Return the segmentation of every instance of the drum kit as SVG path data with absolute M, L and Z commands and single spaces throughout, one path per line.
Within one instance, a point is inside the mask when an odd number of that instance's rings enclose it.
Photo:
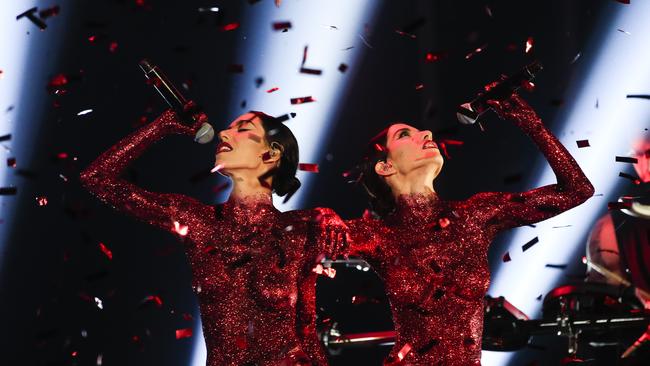
M 562 363 L 567 364 L 582 363 L 581 357 L 599 358 L 590 349 L 607 349 L 618 354 L 609 359 L 620 360 L 612 363 L 593 363 L 598 365 L 605 364 L 638 364 L 625 361 L 638 359 L 643 351 L 646 358 L 650 342 L 650 310 L 644 309 L 634 294 L 634 288 L 628 283 L 618 281 L 619 285 L 587 282 L 557 287 L 548 293 L 543 300 L 541 319 L 531 319 L 502 297 L 493 298 L 487 295 L 484 304 L 484 324 L 482 344 L 483 350 L 494 351 L 517 351 L 529 346 L 533 337 L 541 336 L 562 337 L 566 339 L 566 354 Z M 342 349 L 353 347 L 364 347 L 394 344 L 395 334 L 392 330 L 363 333 L 341 334 L 335 321 L 323 333 L 322 340 L 330 351 L 334 354 L 340 353 Z M 603 274 L 594 263 L 586 263 Z

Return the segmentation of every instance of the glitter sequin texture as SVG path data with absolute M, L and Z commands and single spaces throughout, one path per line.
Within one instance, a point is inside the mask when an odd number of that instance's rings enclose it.
M 229 201 L 222 205 L 210 206 L 184 195 L 149 192 L 118 177 L 127 165 L 139 156 L 153 143 L 172 133 L 191 134 L 192 130 L 176 122 L 174 114 L 168 111 L 150 124 L 127 137 L 105 152 L 80 175 L 84 186 L 104 202 L 139 219 L 177 235 L 175 228 L 179 225 L 188 227 L 187 234 L 181 237 L 193 272 L 193 287 L 199 299 L 204 334 L 208 352 L 207 365 L 285 365 L 308 364 L 309 356 L 303 350 L 298 339 L 296 320 L 298 284 L 315 283 L 311 271 L 317 258 L 332 251 L 324 227 L 324 214 L 334 214 L 328 209 L 279 213 L 273 206 L 270 197 L 262 196 L 239 201 Z
M 439 198 L 435 193 L 399 196 L 396 211 L 382 220 L 364 218 L 348 222 L 352 236 L 351 254 L 358 255 L 367 260 L 384 281 L 397 333 L 396 344 L 385 363 L 404 365 L 480 365 L 483 318 L 483 299 L 489 284 L 489 270 L 487 256 L 489 244 L 500 231 L 545 220 L 580 204 L 593 195 L 593 187 L 570 154 L 544 126 L 532 109 L 519 106 L 501 106 L 500 114 L 514 123 L 530 136 L 545 156 L 556 175 L 558 183 L 519 193 L 482 192 L 464 201 L 446 201 Z M 410 345 L 410 351 L 399 363 L 398 352 L 406 345 Z M 523 103 L 515 96 L 515 102 Z

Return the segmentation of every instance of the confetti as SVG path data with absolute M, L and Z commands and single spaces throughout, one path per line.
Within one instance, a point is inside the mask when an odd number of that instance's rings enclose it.
M 0 195 L 15 195 L 17 192 L 17 188 L 15 187 L 0 187 Z
M 212 173 L 220 171 L 224 166 L 221 164 L 219 164 L 217 165 L 209 171 Z
M 279 31 L 280 30 L 287 30 L 291 28 L 292 28 L 292 26 L 291 22 L 287 21 L 283 21 L 285 22 L 274 22 L 272 25 L 273 30 Z
M 402 361 L 411 350 L 412 348 L 410 344 L 406 343 L 400 350 L 397 355 L 400 361 Z
M 424 88 L 424 84 L 418 84 L 415 86 L 415 90 L 420 90 Z
M 507 262 L 511 261 L 511 258 L 509 252 L 507 252 L 503 255 L 502 260 L 504 263 Z
M 109 45 L 109 50 L 111 53 L 115 53 L 116 52 L 118 47 L 118 43 L 115 41 L 111 41 Z
M 301 67 L 302 65 L 303 67 L 306 62 L 308 55 L 308 45 L 305 45 L 303 49 L 303 54 L 301 63 Z
M 113 256 L 112 251 L 108 249 L 108 248 L 104 243 L 100 242 L 99 245 L 100 249 L 109 260 L 112 260 Z
M 223 31 L 231 31 L 236 29 L 239 28 L 240 24 L 241 23 L 236 22 L 232 22 L 225 25 L 220 29 Z
M 608 210 L 614 210 L 629 209 L 632 207 L 631 202 L 610 202 L 607 204 Z
M 210 12 L 214 13 L 219 12 L 219 8 L 217 7 L 199 7 L 198 10 L 201 13 L 206 12 Z
M 276 118 L 278 121 L 279 122 L 284 122 L 288 120 L 296 117 L 296 113 L 292 113 L 294 112 L 286 114 L 276 117 Z
M 103 309 L 103 303 L 101 299 L 97 297 L 94 297 L 94 301 L 96 305 L 99 309 Z
M 0 136 L 0 142 L 5 141 L 7 141 L 11 139 L 12 135 L 11 134 L 8 134 Z
M 319 173 L 319 168 L 318 164 L 303 163 L 299 163 L 299 165 L 298 169 L 302 171 L 315 173 Z
M 292 98 L 290 99 L 290 103 L 293 105 L 298 104 L 302 104 L 306 103 L 315 102 L 316 100 L 311 96 L 305 96 L 307 97 Z
M 416 39 L 417 38 L 416 35 L 412 34 L 396 29 L 395 31 L 398 35 L 408 37 L 412 39 Z
M 566 264 L 546 264 L 545 267 L 548 268 L 561 269 L 565 269 L 569 266 Z
M 341 73 L 345 73 L 347 71 L 348 67 L 348 65 L 344 63 L 341 63 L 338 68 L 338 69 Z
M 570 63 L 571 64 L 573 64 L 581 57 L 581 53 L 580 52 L 576 54 Z
M 529 249 L 534 245 L 539 242 L 539 241 L 538 237 L 535 237 L 527 243 L 522 246 L 522 251 L 524 252 Z
M 145 305 L 150 303 L 155 305 L 158 307 L 162 307 L 163 301 L 162 303 L 162 299 L 158 296 L 154 295 L 151 295 L 147 296 L 142 300 L 140 306 Z
M 373 48 L 363 35 L 359 34 L 359 36 L 362 41 L 367 47 L 372 49 Z M 352 47 L 348 47 L 350 48 L 346 48 L 349 49 L 354 48 Z
M 12 157 L 7 159 L 7 166 L 13 168 L 17 167 L 16 166 L 16 158 L 15 158 Z
M 525 44 L 525 53 L 528 54 L 529 54 L 533 47 L 534 43 L 534 41 L 533 37 L 528 37 Z
M 192 329 L 190 328 L 185 328 L 183 329 L 177 329 L 175 333 L 176 337 L 176 339 L 188 338 L 192 336 Z
M 80 116 L 88 114 L 93 112 L 93 109 L 87 109 L 83 110 L 77 113 L 77 116 Z
M 578 140 L 576 141 L 578 148 L 581 148 L 590 147 L 589 140 Z
M 68 79 L 66 75 L 64 74 L 58 74 L 51 78 L 47 86 L 47 89 L 50 93 L 59 94 L 59 91 L 64 89 L 63 87 L 68 84 Z
M 266 92 L 268 93 L 272 93 L 280 89 L 278 88 L 280 87 L 274 87 L 272 88 L 267 90 Z
M 255 80 L 255 84 L 256 88 L 262 87 L 261 86 L 264 82 L 264 78 L 262 77 L 257 77 Z
M 48 201 L 46 197 L 44 196 L 40 196 L 35 198 L 37 202 L 38 206 L 46 206 L 48 203 Z
M 618 28 L 617 30 L 622 33 L 629 35 L 631 35 L 631 33 L 622 29 Z
M 320 75 L 322 74 L 322 70 L 316 69 L 314 69 L 302 67 L 300 69 L 300 73 L 307 74 L 316 75 Z
M 619 172 L 619 177 L 625 178 L 630 180 L 635 184 L 637 185 L 641 183 L 641 182 L 639 178 L 623 172 Z
M 442 53 L 438 53 L 428 52 L 425 55 L 425 62 L 428 63 L 433 63 L 439 61 L 445 57 L 446 57 L 446 54 Z
M 37 17 L 36 17 L 35 13 L 37 12 L 37 7 L 34 7 L 16 16 L 16 20 L 18 20 L 24 17 L 28 18 L 31 22 L 40 28 L 40 30 L 43 30 L 47 28 L 47 24 Z
M 186 236 L 188 232 L 188 226 L 186 225 L 181 225 L 178 221 L 174 221 L 173 225 L 174 223 L 173 229 L 178 235 L 182 236 Z
M 626 98 L 631 98 L 646 99 L 650 100 L 650 95 L 640 94 L 633 94 L 629 95 L 626 95 Z
M 626 157 L 616 156 L 615 159 L 616 162 L 620 162 L 636 164 L 638 163 L 638 159 L 636 158 L 630 157 Z
M 482 52 L 487 48 L 487 44 L 484 44 L 484 45 L 475 49 L 469 53 L 465 56 L 465 59 L 468 60 L 478 54 Z

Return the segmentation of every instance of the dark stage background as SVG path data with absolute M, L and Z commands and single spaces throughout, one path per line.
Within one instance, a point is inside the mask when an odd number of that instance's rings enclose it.
M 34 71 L 21 98 L 33 98 L 33 108 L 42 111 L 37 128 L 23 132 L 32 159 L 17 158 L 18 168 L 6 168 L 19 193 L 1 199 L 12 204 L 13 225 L 7 229 L 0 268 L 0 365 L 95 365 L 99 353 L 104 365 L 190 365 L 196 336 L 176 340 L 175 330 L 196 326 L 198 314 L 185 255 L 175 238 L 112 210 L 84 191 L 78 183 L 78 173 L 109 146 L 165 110 L 161 100 L 145 82 L 137 63 L 144 56 L 156 61 L 174 82 L 186 84 L 185 94 L 202 105 L 217 129 L 233 119 L 232 107 L 241 103 L 230 95 L 241 76 L 228 70 L 230 64 L 247 63 L 234 55 L 243 36 L 238 30 L 222 31 L 223 26 L 239 20 L 248 7 L 261 6 L 254 1 L 156 1 L 98 0 L 61 3 L 61 16 L 46 19 L 52 24 L 65 19 L 66 24 L 29 35 L 35 39 L 53 31 L 60 45 L 40 53 L 44 71 Z M 446 199 L 462 199 L 480 191 L 519 191 L 529 188 L 525 179 L 540 156 L 533 144 L 515 127 L 490 115 L 483 121 L 487 132 L 457 124 L 455 108 L 501 74 L 512 72 L 536 58 L 546 66 L 536 81 L 536 92 L 523 94 L 553 130 L 554 117 L 562 110 L 570 80 L 586 77 L 575 72 L 574 57 L 594 50 L 589 38 L 602 16 L 620 3 L 602 0 L 478 1 L 418 1 L 376 1 L 377 14 L 367 28 L 368 49 L 359 38 L 351 52 L 363 53 L 354 73 L 350 73 L 337 122 L 326 128 L 331 132 L 325 150 L 332 159 L 320 159 L 320 171 L 303 207 L 329 206 L 346 218 L 358 217 L 366 207 L 362 191 L 341 177 L 361 153 L 365 141 L 389 123 L 400 120 L 433 131 L 438 137 L 464 141 L 463 147 L 450 146 L 445 168 L 435 183 L 436 190 Z M 214 145 L 201 146 L 184 137 L 172 136 L 152 148 L 128 170 L 128 179 L 152 191 L 179 192 L 216 204 L 213 189 L 226 179 L 214 176 L 197 180 L 197 174 L 212 164 Z M 379 279 L 373 273 L 340 266 L 336 279 L 320 278 L 317 293 L 323 317 L 335 318 L 341 330 L 352 332 L 390 329 L 392 322 Z M 526 348 L 516 353 L 515 364 L 556 364 L 562 355 L 565 339 L 544 340 L 547 350 Z M 390 347 L 346 350 L 332 357 L 331 364 L 378 364 Z M 564 271 L 565 282 L 578 281 L 583 270 L 578 252 Z M 503 235 L 491 247 L 490 263 L 493 270 L 500 264 L 508 236 Z M 47 90 L 48 83 L 60 73 L 69 79 L 58 95 Z M 358 305 L 350 303 L 354 295 L 379 299 Z M 221 9 L 215 14 L 197 12 L 198 7 L 217 6 Z M 527 37 L 535 38 L 532 53 L 523 52 Z M 469 59 L 464 58 L 470 51 L 487 44 L 487 49 Z M 425 62 L 428 51 L 442 58 L 435 62 Z M 112 253 L 112 261 L 99 249 L 102 242 Z M 39 206 L 34 197 L 47 196 L 47 206 Z M 149 296 L 159 296 L 163 305 L 144 300 Z M 77 112 L 90 107 L 94 112 L 78 117 Z M 396 28 L 415 35 L 416 39 L 396 33 Z M 98 309 L 93 297 L 101 298 L 103 309 Z M 54 6 L 57 2 L 41 2 L 42 7 Z M 268 27 L 273 18 L 259 27 Z

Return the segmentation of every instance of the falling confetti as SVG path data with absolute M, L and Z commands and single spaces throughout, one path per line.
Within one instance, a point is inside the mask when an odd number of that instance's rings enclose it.
M 302 67 L 300 69 L 300 73 L 307 74 L 316 75 L 320 75 L 322 74 L 322 70 L 316 69 L 314 69 Z
M 395 31 L 398 35 L 406 37 L 413 39 L 415 39 L 417 38 L 416 35 L 412 34 L 399 30 L 396 29 Z
M 188 338 L 192 336 L 192 329 L 190 328 L 183 328 L 185 329 L 180 329 L 176 330 L 175 335 L 176 335 L 176 339 Z
M 213 167 L 210 171 L 210 173 L 212 173 L 220 171 L 224 166 L 221 164 L 216 165 L 214 168 Z
M 239 28 L 240 27 L 240 23 L 236 22 L 232 22 L 225 25 L 221 28 L 223 32 L 224 31 L 231 31 Z
M 118 47 L 118 43 L 115 41 L 111 41 L 109 45 L 109 50 L 111 53 L 115 53 L 116 52 Z
M 531 248 L 534 245 L 539 242 L 539 241 L 538 237 L 535 237 L 527 243 L 522 246 L 522 251 L 524 252 Z
M 641 181 L 639 178 L 623 172 L 619 172 L 619 177 L 625 178 L 632 181 L 634 184 L 638 185 L 642 182 Z
M 616 162 L 620 162 L 636 164 L 638 163 L 638 159 L 636 158 L 630 157 L 626 157 L 616 156 L 615 159 Z
M 502 260 L 504 263 L 507 262 L 511 261 L 511 258 L 509 252 L 507 252 L 503 255 Z
M 525 44 L 525 53 L 528 54 L 532 49 L 534 44 L 534 40 L 533 37 L 528 37 Z
M 348 67 L 348 65 L 344 63 L 341 63 L 338 68 L 338 69 L 341 73 L 345 73 L 347 71 Z
M 283 21 L 285 22 L 276 22 L 272 23 L 272 26 L 273 30 L 279 31 L 281 30 L 283 31 L 292 28 L 292 26 L 291 22 L 287 21 Z
M 13 168 L 17 167 L 16 166 L 16 158 L 15 158 L 12 157 L 7 159 L 7 166 Z
M 98 308 L 103 310 L 103 302 L 100 298 L 96 297 L 94 297 L 94 301 L 96 305 Z
M 85 109 L 87 110 L 83 110 L 77 113 L 77 116 L 80 116 L 88 114 L 93 112 L 93 109 Z
M 578 140 L 576 141 L 578 148 L 581 148 L 590 147 L 589 140 Z
M 307 97 L 291 98 L 290 100 L 291 104 L 302 104 L 306 103 L 315 102 L 316 100 L 311 96 L 305 96 Z
M 626 95 L 626 98 L 631 98 L 646 99 L 650 100 L 650 95 L 640 94 L 634 94 L 630 95 Z
M 46 206 L 48 203 L 48 201 L 46 197 L 44 196 L 39 196 L 41 197 L 36 197 L 36 199 L 38 206 Z
M 484 45 L 475 49 L 469 53 L 465 56 L 465 59 L 468 60 L 473 57 L 482 52 L 487 48 L 487 44 Z
M 28 18 L 31 22 L 40 28 L 40 30 L 44 30 L 47 28 L 47 24 L 36 16 L 35 14 L 37 11 L 37 7 L 34 7 L 16 16 L 16 20 L 18 20 L 24 17 Z
M 181 225 L 178 221 L 174 221 L 173 225 L 174 223 L 173 229 L 178 235 L 182 236 L 186 236 L 188 232 L 188 226 L 186 225 Z
M 108 249 L 108 248 L 105 244 L 100 242 L 99 245 L 100 249 L 109 260 L 112 260 L 113 256 L 112 251 Z
M 266 92 L 268 93 L 272 93 L 280 89 L 278 88 L 280 87 L 274 87 L 272 88 L 267 90 Z
M 303 163 L 299 163 L 299 165 L 298 169 L 302 171 L 315 173 L 319 173 L 319 168 L 318 164 Z
M 617 30 L 622 33 L 629 35 L 631 35 L 631 33 L 622 29 L 618 28 Z
M 631 202 L 610 202 L 606 205 L 608 206 L 608 210 L 613 210 L 630 209 L 632 205 L 631 206 Z

